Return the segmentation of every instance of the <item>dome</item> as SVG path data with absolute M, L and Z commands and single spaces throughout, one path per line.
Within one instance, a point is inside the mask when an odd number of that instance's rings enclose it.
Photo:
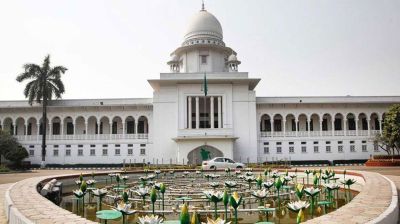
M 207 37 L 216 38 L 222 40 L 223 36 L 222 28 L 220 23 L 215 16 L 205 10 L 201 10 L 190 19 L 189 25 L 185 34 L 185 40 L 202 37 Z
M 176 54 L 172 55 L 171 60 L 171 61 L 175 62 L 179 62 L 179 58 Z
M 237 59 L 236 55 L 234 55 L 233 53 L 229 56 L 228 61 L 237 61 Z

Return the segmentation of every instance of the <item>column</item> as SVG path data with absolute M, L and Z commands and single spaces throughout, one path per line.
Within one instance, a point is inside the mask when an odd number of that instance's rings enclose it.
M 18 134 L 16 132 L 17 128 L 17 124 L 15 123 L 13 126 L 13 135 L 15 136 Z
M 343 126 L 344 136 L 347 136 L 347 129 L 346 131 L 347 127 L 347 119 L 343 119 Z
M 99 135 L 100 133 L 100 126 L 101 122 L 99 122 L 101 121 L 97 122 L 97 133 L 95 134 Z
M 332 136 L 336 135 L 334 134 L 335 132 L 334 120 L 336 119 L 332 118 L 331 117 L 331 122 Z
M 310 132 L 312 131 L 310 131 L 311 129 L 311 119 L 308 119 L 308 117 L 306 123 L 307 121 L 308 130 L 307 128 L 308 134 L 309 138 L 311 134 Z
M 359 134 L 358 131 L 359 133 L 358 128 L 358 119 L 355 119 L 355 126 L 356 136 L 360 135 Z
M 271 137 L 275 136 L 274 135 L 274 121 L 275 120 L 271 119 Z
M 49 137 L 50 139 L 53 133 L 52 130 L 53 132 L 53 125 L 51 121 L 49 123 Z
M 123 137 L 125 137 L 125 125 L 126 121 L 123 121 L 122 123 L 123 133 Z
M 110 138 L 111 140 L 112 130 L 113 122 L 111 120 L 110 125 Z
M 221 103 L 222 99 L 220 95 L 218 98 L 218 106 L 217 104 L 218 108 L 218 128 L 223 128 L 222 121 L 222 107 Z
M 60 134 L 63 135 L 64 135 L 64 123 L 62 119 L 60 122 L 60 127 L 61 131 Z
M 284 118 L 282 119 L 283 125 L 283 136 L 286 137 L 286 119 Z
M 371 133 L 370 128 L 370 121 L 372 120 L 368 119 L 367 120 L 367 125 L 368 131 L 368 135 L 369 137 Z
M 138 119 L 134 121 L 136 122 L 134 123 L 135 127 L 134 133 L 139 134 L 138 132 L 138 128 L 139 120 Z
M 187 124 L 188 129 L 192 129 L 192 98 L 190 95 L 188 98 L 188 126 Z
M 199 111 L 199 99 L 198 95 L 195 99 L 196 103 L 196 129 L 199 129 L 199 122 L 200 124 L 199 118 L 199 114 L 200 116 Z
M 381 135 L 382 133 L 382 120 L 379 120 L 379 129 Z
M 88 123 L 89 122 L 85 121 L 85 137 L 87 140 L 88 132 Z
M 76 123 L 74 119 L 72 123 L 73 123 L 73 134 L 75 137 L 76 133 Z
M 265 125 L 265 119 L 264 121 L 261 117 L 261 131 L 265 131 L 266 130 Z
M 298 129 L 299 127 L 298 122 L 296 117 L 295 119 L 295 129 L 296 137 L 298 137 Z
M 25 123 L 25 126 L 24 135 L 28 135 L 28 123 Z
M 323 136 L 323 132 L 322 125 L 323 127 L 322 123 L 323 125 L 323 119 L 324 118 L 320 119 L 319 123 L 320 131 L 320 136 Z
M 212 95 L 210 98 L 210 127 L 213 128 L 214 128 L 214 98 Z
M 40 122 L 37 122 L 37 141 L 39 141 L 40 131 Z

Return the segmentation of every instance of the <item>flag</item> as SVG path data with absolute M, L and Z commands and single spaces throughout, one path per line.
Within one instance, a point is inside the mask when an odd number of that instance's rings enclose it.
M 208 91 L 208 87 L 207 82 L 206 74 L 204 74 L 204 78 L 201 91 L 203 91 L 205 96 L 207 96 Z

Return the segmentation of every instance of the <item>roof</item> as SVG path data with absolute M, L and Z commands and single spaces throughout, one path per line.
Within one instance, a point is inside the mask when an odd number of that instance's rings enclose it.
M 294 96 L 290 97 L 256 97 L 256 104 L 301 104 L 299 103 L 306 104 L 316 104 L 325 103 L 335 104 L 358 103 L 384 103 L 388 104 L 395 103 L 400 103 L 400 96 L 297 96 L 297 97 Z
M 65 99 L 53 100 L 47 103 L 49 107 L 83 107 L 112 106 L 134 106 L 139 105 L 148 106 L 152 106 L 153 98 L 117 98 L 115 99 Z M 22 100 L 18 101 L 0 101 L 0 108 L 22 108 L 31 107 L 26 100 Z M 32 107 L 41 107 L 41 104 L 33 104 Z

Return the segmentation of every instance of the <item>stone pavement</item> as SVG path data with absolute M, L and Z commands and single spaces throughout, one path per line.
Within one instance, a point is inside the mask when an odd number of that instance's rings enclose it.
M 6 218 L 4 206 L 5 192 L 12 184 L 1 184 L 0 187 L 0 223 L 7 223 L 7 219 Z

